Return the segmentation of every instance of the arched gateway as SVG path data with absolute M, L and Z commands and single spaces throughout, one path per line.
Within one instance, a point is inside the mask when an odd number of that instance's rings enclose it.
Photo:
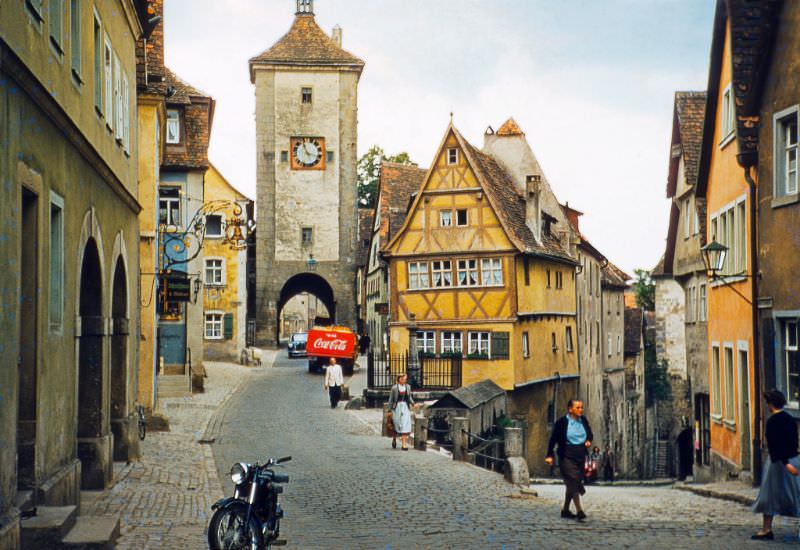
M 259 224 L 256 239 L 256 344 L 262 346 L 277 346 L 278 320 L 281 308 L 292 295 L 305 290 L 322 299 L 336 323 L 355 328 L 355 256 L 357 233 L 356 165 L 357 161 L 357 87 L 364 62 L 341 48 L 342 30 L 336 27 L 330 37 L 315 22 L 312 0 L 298 1 L 295 19 L 288 33 L 267 50 L 250 60 L 250 75 L 256 94 L 257 176 L 257 217 Z

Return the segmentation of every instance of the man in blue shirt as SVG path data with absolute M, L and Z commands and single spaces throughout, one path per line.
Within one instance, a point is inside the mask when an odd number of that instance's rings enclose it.
M 559 459 L 560 468 L 566 487 L 565 501 L 561 513 L 561 517 L 582 520 L 586 517 L 581 505 L 580 496 L 585 494 L 583 479 L 586 450 L 591 446 L 593 435 L 588 422 L 583 415 L 583 402 L 573 399 L 568 402 L 568 414 L 561 418 L 555 423 L 549 442 L 545 462 L 549 465 L 553 465 L 553 451 L 557 448 L 556 453 Z M 570 511 L 570 503 L 575 503 L 576 513 Z

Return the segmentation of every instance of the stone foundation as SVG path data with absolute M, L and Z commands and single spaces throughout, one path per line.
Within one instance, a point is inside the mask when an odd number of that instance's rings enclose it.
M 111 428 L 113 435 L 114 442 L 113 449 L 114 449 L 113 456 L 114 461 L 130 462 L 140 457 L 140 452 L 138 434 L 138 417 L 132 413 L 128 417 L 111 420 Z
M 95 438 L 78 438 L 78 454 L 81 464 L 81 490 L 100 490 L 109 487 L 113 478 L 113 435 L 108 435 Z
M 20 525 L 19 512 L 16 508 L 12 508 L 6 515 L 0 517 L 0 549 L 13 549 L 20 548 Z
M 62 506 L 77 505 L 80 499 L 81 467 L 81 463 L 79 459 L 74 459 L 66 465 L 62 467 L 37 487 L 36 502 L 41 505 L 52 506 Z

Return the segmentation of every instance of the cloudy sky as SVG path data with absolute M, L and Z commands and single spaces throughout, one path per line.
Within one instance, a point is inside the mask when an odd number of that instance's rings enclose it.
M 511 115 L 521 126 L 559 199 L 584 212 L 580 228 L 607 257 L 630 273 L 637 267 L 651 268 L 662 255 L 666 235 L 668 207 L 665 191 L 674 90 L 705 90 L 714 0 L 315 0 L 316 21 L 328 32 L 336 23 L 343 28 L 344 48 L 367 62 L 359 87 L 359 153 L 378 143 L 388 153 L 406 151 L 422 166 L 429 165 L 453 111 L 455 124 L 474 145 L 481 146 L 483 133 L 489 124 L 496 128 Z M 295 0 L 165 0 L 166 59 L 169 66 L 184 79 L 217 99 L 210 154 L 211 160 L 237 188 L 255 197 L 255 159 L 254 91 L 249 81 L 247 60 L 272 45 L 290 28 L 295 10 Z

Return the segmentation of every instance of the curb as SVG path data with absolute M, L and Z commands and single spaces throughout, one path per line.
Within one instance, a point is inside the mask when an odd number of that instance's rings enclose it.
M 629 480 L 621 479 L 613 482 L 597 481 L 587 484 L 590 486 L 617 487 L 652 487 L 675 486 L 674 480 L 670 479 L 636 480 Z M 563 481 L 558 478 L 531 478 L 529 484 L 532 485 L 563 485 Z
M 703 497 L 712 498 L 738 503 L 747 506 L 752 506 L 755 502 L 755 498 L 750 497 L 733 493 L 727 493 L 699 487 L 695 487 L 688 485 L 674 485 L 673 488 L 679 490 L 693 493 Z

